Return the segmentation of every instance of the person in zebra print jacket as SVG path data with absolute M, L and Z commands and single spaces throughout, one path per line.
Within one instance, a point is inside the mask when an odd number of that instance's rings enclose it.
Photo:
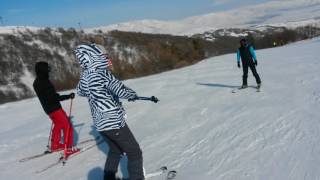
M 115 174 L 116 174 L 121 156 L 125 153 L 128 158 L 128 171 L 130 180 L 144 180 L 142 151 L 131 131 L 126 123 L 126 113 L 119 99 L 121 98 L 133 101 L 137 98 L 137 93 L 131 89 L 127 87 L 120 81 L 107 69 L 110 64 L 110 60 L 106 54 L 95 44 L 83 44 L 78 46 L 77 46 L 74 52 L 82 70 L 80 80 L 77 87 L 77 92 L 79 96 L 87 97 L 89 102 L 92 116 L 96 130 L 104 137 L 109 147 L 108 157 L 105 164 L 104 175 L 105 180 L 115 179 Z

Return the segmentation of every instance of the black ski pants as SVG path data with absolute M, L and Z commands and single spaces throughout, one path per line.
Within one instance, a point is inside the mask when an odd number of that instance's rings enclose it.
M 125 154 L 128 158 L 128 171 L 130 180 L 143 180 L 144 178 L 143 167 L 143 163 L 142 152 L 139 145 L 136 140 L 126 123 L 125 127 L 119 129 L 99 132 L 105 139 L 109 147 L 108 156 L 105 165 L 104 174 L 104 180 L 113 180 L 118 168 L 119 163 L 121 156 Z
M 243 71 L 243 85 L 248 85 L 247 81 L 248 75 L 248 68 L 250 68 L 252 73 L 256 80 L 257 84 L 260 84 L 261 82 L 261 80 L 256 70 L 256 68 L 254 63 L 251 59 L 251 61 L 242 61 Z

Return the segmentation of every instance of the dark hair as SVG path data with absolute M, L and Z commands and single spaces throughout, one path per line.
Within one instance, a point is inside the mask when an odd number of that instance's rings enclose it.
M 245 38 L 243 38 L 239 41 L 242 42 L 247 42 Z

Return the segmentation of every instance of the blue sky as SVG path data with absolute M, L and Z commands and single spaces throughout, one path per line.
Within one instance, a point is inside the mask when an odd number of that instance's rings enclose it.
M 243 6 L 265 2 L 271 0 L 0 0 L 0 14 L 2 22 L 0 20 L 0 26 L 3 21 L 3 25 L 26 25 L 37 26 L 60 27 L 72 27 L 79 28 L 79 21 L 82 27 L 91 27 L 107 25 L 128 21 L 146 19 L 169 20 L 173 20 L 180 19 L 191 16 L 204 14 L 212 12 L 228 10 Z

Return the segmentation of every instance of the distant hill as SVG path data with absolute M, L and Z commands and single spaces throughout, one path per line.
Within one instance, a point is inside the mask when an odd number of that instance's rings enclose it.
M 0 103 L 12 101 L 33 96 L 32 83 L 34 79 L 34 64 L 38 61 L 47 61 L 52 67 L 52 79 L 57 89 L 62 90 L 73 88 L 76 86 L 80 72 L 79 66 L 73 54 L 73 50 L 78 44 L 92 41 L 97 34 L 104 39 L 103 45 L 113 61 L 115 75 L 122 79 L 140 77 L 190 65 L 208 57 L 234 52 L 236 51 L 239 39 L 245 37 L 249 39 L 257 49 L 273 47 L 275 42 L 279 45 L 283 45 L 292 42 L 313 37 L 320 35 L 320 31 L 318 27 L 308 25 L 291 28 L 280 26 L 260 26 L 248 28 L 228 28 L 218 29 L 190 36 L 178 36 L 162 34 L 150 34 L 135 32 L 112 31 L 108 32 L 104 32 L 99 30 L 89 33 L 72 29 L 55 28 L 15 27 L 0 27 L 0 55 Z

